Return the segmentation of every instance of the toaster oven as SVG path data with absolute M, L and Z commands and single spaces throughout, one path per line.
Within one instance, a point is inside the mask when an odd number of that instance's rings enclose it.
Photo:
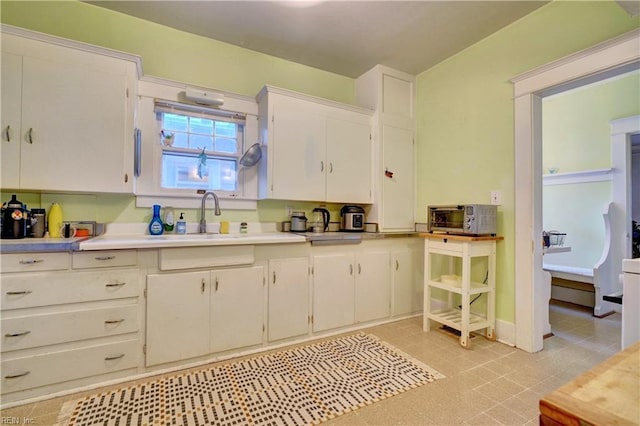
M 429 232 L 443 232 L 452 234 L 471 235 L 496 235 L 497 231 L 497 205 L 467 204 L 465 205 L 450 205 L 428 206 L 427 210 L 428 224 Z

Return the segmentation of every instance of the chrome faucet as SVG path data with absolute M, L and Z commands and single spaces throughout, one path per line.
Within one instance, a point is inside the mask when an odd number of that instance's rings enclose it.
M 214 213 L 217 217 L 221 215 L 221 210 L 219 206 L 219 201 L 217 195 L 213 192 L 209 191 L 204 194 L 202 198 L 201 207 L 201 217 L 199 225 L 199 233 L 206 233 L 206 221 L 205 217 L 206 205 L 206 200 L 207 196 L 211 195 L 214 199 L 215 207 Z

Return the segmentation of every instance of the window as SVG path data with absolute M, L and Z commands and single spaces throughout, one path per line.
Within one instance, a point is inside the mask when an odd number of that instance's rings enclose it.
M 244 144 L 245 117 L 241 115 L 198 106 L 161 101 L 155 101 L 155 111 L 160 131 L 158 136 L 162 145 L 161 178 L 161 189 L 203 189 L 235 193 L 238 189 L 238 163 Z

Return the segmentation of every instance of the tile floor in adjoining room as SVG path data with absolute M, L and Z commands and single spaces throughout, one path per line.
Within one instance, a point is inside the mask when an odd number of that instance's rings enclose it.
M 550 308 L 550 320 L 554 336 L 545 339 L 543 352 L 532 354 L 495 342 L 490 342 L 480 336 L 473 337 L 470 350 L 459 347 L 457 337 L 438 329 L 425 334 L 422 330 L 422 316 L 362 330 L 380 338 L 444 374 L 445 378 L 346 414 L 326 423 L 336 425 L 513 425 L 538 424 L 538 402 L 540 398 L 619 351 L 621 316 L 617 313 L 604 318 L 594 318 L 590 310 L 554 301 Z M 2 410 L 2 418 L 27 418 L 35 425 L 54 425 L 63 402 L 106 390 L 101 388 L 90 391 Z

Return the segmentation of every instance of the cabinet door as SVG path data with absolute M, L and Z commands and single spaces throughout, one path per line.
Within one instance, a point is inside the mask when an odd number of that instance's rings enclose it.
M 414 229 L 414 178 L 415 180 L 413 134 L 411 130 L 392 126 L 383 125 L 383 168 L 393 173 L 393 178 L 384 177 L 382 183 L 382 229 Z
M 332 118 L 327 118 L 327 159 L 328 163 L 326 199 L 332 202 L 357 203 L 369 203 L 371 196 L 371 174 L 370 125 L 362 123 Z
M 127 126 L 128 101 L 127 96 L 128 83 L 126 74 L 115 70 L 101 69 L 78 62 L 44 60 L 25 56 L 23 60 L 22 123 L 24 136 L 22 144 L 20 182 L 23 189 L 105 192 L 129 192 L 132 186 L 130 174 L 125 180 L 126 164 L 131 164 L 125 156 L 125 147 L 132 137 L 132 129 Z
M 355 318 L 356 322 L 362 322 L 389 317 L 390 311 L 390 286 L 389 263 L 389 251 L 381 251 L 379 252 L 370 252 L 362 253 L 357 256 L 356 268 L 357 272 L 355 284 Z
M 277 259 L 269 261 L 268 292 L 268 340 L 272 341 L 307 334 L 309 326 L 309 266 L 308 257 L 291 259 Z
M 392 266 L 393 304 L 392 316 L 397 316 L 420 311 L 422 307 L 423 297 L 422 283 L 419 278 L 418 269 L 419 265 L 416 253 L 412 250 L 408 249 L 392 251 Z
M 255 345 L 262 343 L 264 316 L 264 269 L 261 265 L 253 267 L 216 270 L 211 272 L 211 352 L 215 352 Z
M 147 366 L 186 359 L 207 354 L 209 350 L 209 290 L 210 272 L 190 272 L 158 275 L 151 275 L 147 276 L 146 337 L 147 346 L 146 359 Z
M 3 188 L 19 188 L 20 168 L 21 112 L 22 68 L 22 56 L 2 52 L 1 77 L 1 120 L 0 153 L 1 163 L 0 182 Z
M 318 111 L 318 107 L 309 102 L 294 99 L 278 98 L 274 104 L 273 143 L 269 153 L 273 158 L 272 181 L 272 197 L 277 199 L 304 200 L 316 201 L 325 199 L 325 171 L 327 167 L 326 161 L 325 132 L 325 119 Z
M 355 271 L 353 254 L 334 254 L 332 255 L 314 255 L 313 260 L 313 331 L 316 332 L 354 324 L 354 277 Z

